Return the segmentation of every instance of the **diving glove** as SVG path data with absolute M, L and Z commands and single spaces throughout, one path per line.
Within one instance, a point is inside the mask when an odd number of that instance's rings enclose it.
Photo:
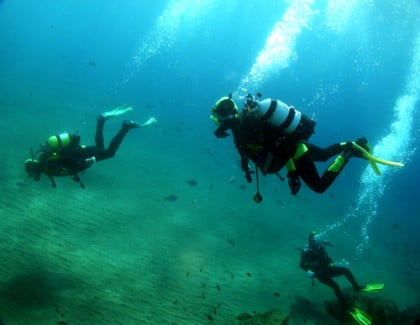
M 90 157 L 92 158 L 85 159 L 85 161 L 87 168 L 91 167 L 96 161 L 96 160 L 95 156 Z

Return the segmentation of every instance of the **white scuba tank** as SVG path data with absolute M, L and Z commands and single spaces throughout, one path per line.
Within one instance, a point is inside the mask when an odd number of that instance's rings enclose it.
M 286 133 L 291 134 L 295 132 L 301 120 L 302 114 L 297 110 L 283 102 L 275 99 L 268 98 L 256 102 L 257 104 L 254 110 L 255 113 L 258 118 L 266 118 L 268 123 L 274 126 L 282 128 Z M 272 105 L 274 105 L 274 110 L 272 107 L 272 112 L 267 117 L 266 115 Z

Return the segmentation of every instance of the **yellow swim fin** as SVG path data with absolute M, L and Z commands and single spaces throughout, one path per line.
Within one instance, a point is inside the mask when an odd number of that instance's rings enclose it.
M 353 147 L 361 152 L 364 158 L 368 160 L 375 173 L 378 175 L 381 175 L 380 171 L 377 165 L 377 163 L 389 166 L 396 167 L 403 167 L 404 165 L 403 163 L 390 161 L 379 158 L 378 158 L 374 156 L 362 147 L 355 142 L 352 142 Z
M 370 284 L 367 284 L 362 290 L 362 291 L 367 292 L 378 292 L 383 290 L 384 286 L 384 284 L 380 283 L 374 283 Z
M 355 307 L 354 306 L 353 310 L 349 311 L 348 312 L 358 324 L 363 325 L 371 325 L 372 319 L 369 315 L 362 310 Z

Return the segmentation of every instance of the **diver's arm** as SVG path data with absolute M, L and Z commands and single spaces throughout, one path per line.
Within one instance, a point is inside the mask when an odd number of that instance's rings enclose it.
M 215 136 L 218 138 L 224 138 L 230 135 L 226 132 L 226 129 L 222 127 L 218 127 L 214 132 Z
M 76 174 L 88 168 L 93 164 L 90 159 L 86 159 L 77 157 L 78 156 L 62 155 L 64 156 L 60 156 L 57 160 L 57 164 L 61 167 L 69 170 L 73 173 Z
M 252 183 L 251 172 L 249 169 L 249 163 L 248 165 L 249 160 L 247 156 L 242 154 L 241 155 L 241 167 L 244 172 L 245 172 L 245 176 L 248 183 Z
M 308 271 L 309 269 L 307 261 L 307 258 L 304 250 L 302 250 L 301 254 L 300 265 L 299 263 L 300 268 L 304 270 L 304 271 Z

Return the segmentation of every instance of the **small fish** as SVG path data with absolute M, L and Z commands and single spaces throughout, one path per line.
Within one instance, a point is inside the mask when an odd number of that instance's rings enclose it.
M 165 196 L 164 199 L 166 201 L 173 202 L 177 201 L 178 197 L 176 195 L 172 194 L 171 195 Z
M 197 180 L 196 180 L 192 178 L 188 179 L 187 178 L 186 182 L 188 185 L 193 186 L 197 186 L 198 184 Z
M 212 315 L 208 314 L 207 315 L 208 320 L 212 321 L 212 323 L 214 319 Z
M 216 307 L 217 309 L 221 307 L 222 303 L 219 303 Z
M 213 312 L 216 316 L 217 313 L 217 311 L 216 307 L 213 307 Z
M 225 240 L 227 241 L 227 243 L 231 245 L 233 247 L 235 247 L 235 243 L 233 239 L 229 238 Z
M 201 286 L 203 289 L 206 288 L 206 284 L 204 283 L 203 282 Z
M 231 274 L 231 279 L 234 279 L 234 275 L 231 271 L 230 276 Z
M 173 302 L 173 304 L 177 304 L 178 302 L 178 300 L 176 298 Z
M 189 271 L 186 272 L 186 277 L 190 277 L 189 276 L 191 272 Z
M 55 323 L 61 325 L 65 325 L 68 324 L 64 321 L 59 321 Z
M 216 287 L 219 292 L 221 291 L 221 289 L 218 283 L 216 286 Z
M 253 275 L 249 272 L 244 273 L 249 277 L 251 277 Z
M 200 270 L 200 272 L 203 272 L 203 267 L 201 267 Z
M 277 292 L 275 292 L 274 295 L 275 297 L 279 297 L 281 295 Z
M 206 297 L 203 291 L 202 293 L 202 299 L 206 299 Z

